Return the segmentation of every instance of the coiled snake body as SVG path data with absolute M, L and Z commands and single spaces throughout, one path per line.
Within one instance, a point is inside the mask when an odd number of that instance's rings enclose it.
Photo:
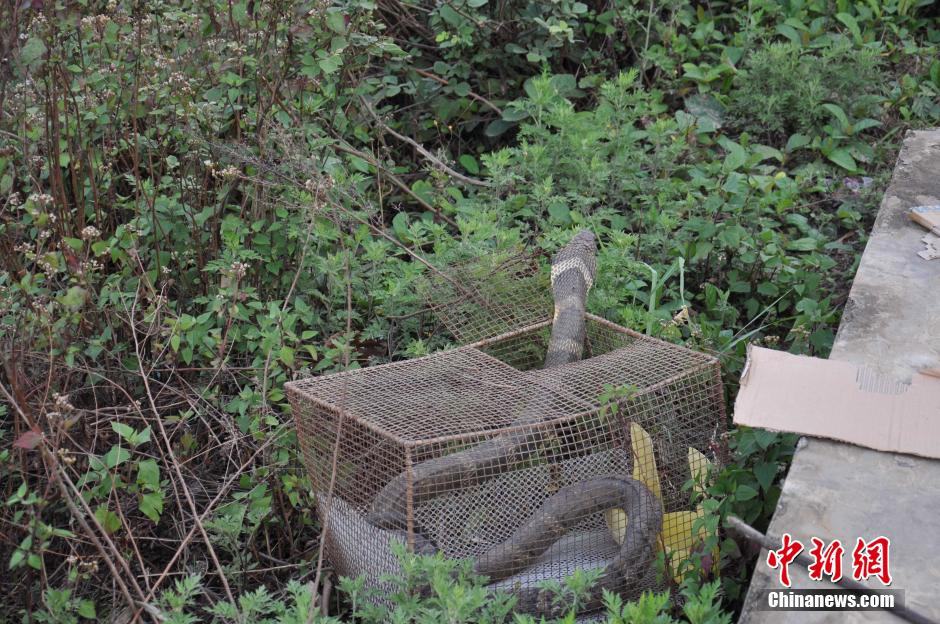
M 606 566 L 587 606 L 600 606 L 601 589 L 615 590 L 638 583 L 654 557 L 654 544 L 662 523 L 661 506 L 646 486 L 631 478 L 620 475 L 588 479 L 562 488 L 545 500 L 539 509 L 504 541 L 491 547 L 475 559 L 474 571 L 494 582 L 507 578 L 524 570 L 583 518 L 610 508 L 623 508 L 629 519 L 625 537 L 616 556 Z M 493 478 L 524 461 L 537 451 L 546 433 L 543 428 L 522 427 L 462 451 L 417 464 L 409 474 L 400 474 L 383 488 L 375 499 L 368 519 L 375 527 L 404 533 L 406 504 L 409 482 L 411 486 L 412 504 L 419 504 L 453 489 L 472 487 Z M 594 234 L 585 230 L 576 235 L 553 259 L 551 279 L 555 311 L 544 367 L 561 366 L 581 359 L 586 336 L 585 315 L 586 298 L 596 274 Z M 558 616 L 551 593 L 538 587 L 521 587 L 514 590 L 517 600 L 516 610 L 547 616 Z M 512 426 L 533 425 L 544 419 L 555 393 L 553 388 L 547 387 L 530 400 Z M 430 553 L 437 550 L 433 543 L 414 531 L 415 552 Z

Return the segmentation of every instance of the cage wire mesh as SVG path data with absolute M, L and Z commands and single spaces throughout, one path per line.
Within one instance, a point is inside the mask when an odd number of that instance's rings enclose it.
M 461 258 L 449 263 L 445 271 L 433 272 L 418 284 L 418 289 L 438 318 L 459 344 L 469 344 L 526 327 L 550 317 L 553 303 L 548 273 L 539 269 L 538 258 L 517 249 L 495 250 L 482 257 Z
M 330 513 L 327 555 L 338 575 L 365 576 L 370 586 L 382 590 L 381 576 L 400 571 L 391 545 L 398 540 L 418 552 L 440 551 L 449 557 L 474 559 L 476 571 L 490 577 L 491 587 L 517 593 L 519 610 L 545 615 L 556 608 L 542 581 L 562 581 L 578 569 L 601 569 L 602 586 L 631 599 L 680 575 L 683 562 L 702 545 L 699 500 L 684 485 L 716 461 L 725 422 L 719 363 L 713 357 L 637 333 L 596 316 L 587 315 L 584 358 L 566 365 L 542 369 L 552 324 L 548 279 L 529 258 L 496 257 L 454 266 L 449 274 L 430 277 L 425 289 L 436 299 L 432 308 L 463 346 L 415 359 L 287 383 L 304 460 L 311 476 L 321 514 Z M 631 479 L 651 495 L 642 499 L 645 509 L 610 498 L 609 483 L 625 484 Z M 639 523 L 657 521 L 645 544 L 636 544 Z M 597 600 L 584 605 L 587 610 L 601 606 Z

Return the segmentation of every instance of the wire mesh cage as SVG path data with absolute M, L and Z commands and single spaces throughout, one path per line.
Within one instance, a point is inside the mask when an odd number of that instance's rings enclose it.
M 415 359 L 292 382 L 286 386 L 294 413 L 304 460 L 311 475 L 321 514 L 330 513 L 326 552 L 337 573 L 348 576 L 365 575 L 372 587 L 381 587 L 380 576 L 399 570 L 391 545 L 401 541 L 417 552 L 442 552 L 450 557 L 473 559 L 475 571 L 489 578 L 490 586 L 517 594 L 517 610 L 547 615 L 560 604 L 544 581 L 562 581 L 578 569 L 598 569 L 600 586 L 634 599 L 643 590 L 659 587 L 701 543 L 701 511 L 687 485 L 715 461 L 725 423 L 719 364 L 713 357 L 637 333 L 592 315 L 586 316 L 585 358 L 562 366 L 542 368 L 552 323 L 550 317 L 467 345 Z M 599 608 L 599 593 L 584 608 Z
M 539 270 L 538 258 L 519 250 L 508 250 L 480 256 L 476 255 L 448 264 L 446 271 L 432 273 L 417 284 L 436 316 L 460 344 L 470 344 L 527 327 L 545 319 L 547 310 L 553 308 L 549 276 Z

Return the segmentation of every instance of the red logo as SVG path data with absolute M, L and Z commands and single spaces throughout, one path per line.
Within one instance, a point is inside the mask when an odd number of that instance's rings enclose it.
M 889 558 L 890 540 L 882 535 L 866 543 L 862 538 L 858 538 L 853 554 L 853 577 L 857 580 L 866 580 L 872 576 L 878 578 L 883 585 L 888 586 L 892 581 L 889 569 Z
M 812 537 L 813 548 L 809 552 L 814 561 L 808 568 L 810 580 L 822 581 L 825 575 L 833 582 L 839 581 L 842 577 L 842 557 L 844 553 L 844 549 L 839 540 L 834 540 L 827 547 L 823 541 L 816 537 Z
M 797 540 L 793 540 L 789 533 L 784 533 L 782 537 L 782 547 L 778 550 L 769 552 L 767 558 L 767 565 L 772 568 L 779 568 L 779 578 L 781 583 L 786 587 L 790 587 L 790 580 L 788 568 L 789 564 L 794 561 L 799 554 L 803 549 L 802 543 Z
M 857 581 L 867 580 L 873 576 L 887 587 L 892 581 L 889 569 L 889 560 L 890 540 L 886 537 L 880 536 L 866 542 L 863 538 L 858 538 L 852 554 L 852 577 Z M 839 540 L 834 540 L 828 544 L 817 537 L 811 537 L 812 547 L 809 551 L 812 561 L 808 566 L 809 579 L 816 581 L 828 580 L 838 582 L 843 576 L 842 560 L 846 550 Z M 769 551 L 766 562 L 770 568 L 779 569 L 779 582 L 786 587 L 791 587 L 791 582 L 788 567 L 804 549 L 803 543 L 795 539 L 788 533 L 783 533 L 781 549 Z

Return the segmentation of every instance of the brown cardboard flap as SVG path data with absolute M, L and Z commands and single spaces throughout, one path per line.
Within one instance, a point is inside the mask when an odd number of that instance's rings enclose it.
M 738 424 L 835 439 L 883 451 L 906 453 L 940 459 L 940 378 L 924 374 L 915 375 L 909 384 L 886 378 L 867 368 L 841 361 L 800 356 L 758 347 L 750 347 L 734 411 L 734 422 Z
M 932 206 L 919 206 L 911 210 L 908 214 L 909 218 L 919 224 L 926 228 L 934 234 L 940 235 L 940 205 Z

